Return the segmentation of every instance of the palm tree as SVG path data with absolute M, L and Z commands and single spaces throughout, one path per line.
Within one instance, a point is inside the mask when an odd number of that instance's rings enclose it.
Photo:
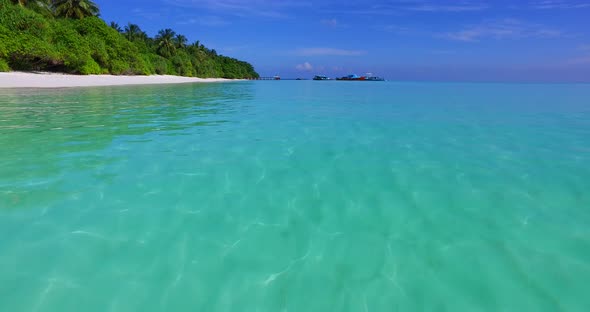
M 17 4 L 23 7 L 29 6 L 27 5 L 31 2 L 27 0 L 12 0 L 10 1 L 14 4 Z
M 99 12 L 98 6 L 91 0 L 53 0 L 53 8 L 56 16 L 68 18 L 74 18 L 81 19 L 85 17 L 92 16 L 97 16 Z
M 129 41 L 133 41 L 141 37 L 142 37 L 143 32 L 138 25 L 129 23 L 127 26 L 125 26 L 124 32 L 123 32 L 125 36 Z
M 122 33 L 123 31 L 121 27 L 120 28 L 119 24 L 113 21 L 113 22 L 110 23 L 110 27 L 116 30 L 117 32 Z
M 13 4 L 17 4 L 21 6 L 22 7 L 26 7 L 44 15 L 49 16 L 51 15 L 50 2 L 50 0 L 11 0 Z
M 161 56 L 168 57 L 172 56 L 176 51 L 176 47 L 174 38 L 176 34 L 172 29 L 159 30 L 158 34 L 155 38 L 156 43 L 158 52 Z
M 188 40 L 184 35 L 178 34 L 174 39 L 175 44 L 177 49 L 181 49 L 186 48 Z

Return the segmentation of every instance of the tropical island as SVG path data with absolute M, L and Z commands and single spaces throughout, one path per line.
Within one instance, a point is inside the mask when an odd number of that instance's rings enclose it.
M 38 71 L 85 75 L 167 75 L 208 78 L 247 79 L 259 77 L 251 64 L 229 57 L 221 55 L 197 41 L 190 43 L 184 35 L 175 33 L 172 29 L 163 29 L 153 38 L 147 35 L 138 25 L 130 23 L 123 27 L 114 22 L 108 24 L 100 18 L 98 5 L 90 0 L 0 0 L 0 72 L 15 71 Z

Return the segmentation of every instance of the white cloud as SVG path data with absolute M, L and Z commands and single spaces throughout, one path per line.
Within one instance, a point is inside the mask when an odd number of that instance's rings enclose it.
M 577 1 L 555 0 L 543 0 L 541 1 L 534 1 L 530 4 L 532 8 L 541 10 L 544 9 L 573 9 L 590 8 L 590 2 Z
M 397 25 L 393 25 L 389 24 L 391 25 L 379 25 L 372 28 L 377 29 L 375 30 L 402 35 L 407 35 L 414 31 L 409 28 Z
M 165 15 L 167 10 L 161 10 L 157 12 L 155 12 L 147 11 L 141 8 L 135 8 L 131 10 L 131 13 L 136 16 L 140 17 L 147 20 L 153 20 L 162 19 L 164 15 Z
M 321 23 L 324 25 L 332 27 L 337 27 L 339 25 L 338 21 L 334 18 L 330 19 L 327 19 L 321 20 Z
M 455 3 L 440 3 L 440 1 L 414 0 L 403 0 L 391 1 L 372 4 L 367 4 L 367 2 L 357 2 L 357 4 L 353 4 L 333 6 L 324 12 L 329 12 L 343 14 L 366 15 L 391 15 L 398 16 L 404 12 L 441 13 L 473 12 L 486 10 L 491 7 L 485 2 L 480 0 L 451 1 Z
M 294 54 L 301 56 L 358 56 L 366 54 L 366 51 L 356 50 L 351 50 L 331 48 L 315 47 L 317 48 L 304 48 L 296 50 Z
M 313 70 L 313 66 L 308 62 L 304 62 L 306 63 L 296 65 L 296 67 L 295 68 L 300 71 L 311 71 Z
M 485 4 L 481 3 L 462 3 L 451 5 L 429 4 L 425 3 L 420 5 L 410 6 L 404 9 L 412 11 L 435 12 L 458 12 L 475 11 L 479 11 L 484 10 L 489 8 L 489 6 Z
M 185 8 L 195 8 L 213 11 L 220 13 L 242 17 L 248 17 L 252 16 L 274 18 L 283 18 L 288 16 L 287 12 L 293 8 L 302 7 L 307 7 L 311 5 L 310 3 L 304 1 L 286 0 L 279 1 L 267 0 L 254 0 L 250 1 L 246 0 L 165 0 L 166 3 Z
M 184 20 L 180 21 L 176 24 L 181 25 L 198 24 L 203 26 L 214 27 L 226 26 L 231 24 L 231 22 L 225 19 L 223 19 L 217 16 L 206 16 L 202 17 L 196 18 L 191 18 Z
M 462 30 L 454 32 L 450 32 L 440 35 L 445 38 L 459 41 L 474 42 L 482 39 L 489 38 L 500 40 L 503 39 L 540 38 L 552 38 L 564 36 L 562 32 L 558 30 L 547 28 L 542 25 L 527 23 L 512 19 L 503 19 L 499 20 L 491 20 L 480 24 L 467 27 Z

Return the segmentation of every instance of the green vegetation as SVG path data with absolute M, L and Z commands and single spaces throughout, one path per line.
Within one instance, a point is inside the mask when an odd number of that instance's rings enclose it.
M 17 70 L 39 70 L 83 74 L 147 75 L 152 74 L 163 74 L 205 77 L 242 78 L 254 78 L 258 76 L 251 64 L 221 55 L 197 42 L 190 44 L 185 36 L 176 33 L 171 29 L 161 30 L 154 38 L 150 38 L 138 25 L 129 24 L 123 28 L 113 22 L 109 25 L 97 16 L 99 12 L 97 5 L 91 0 L 0 0 L 0 71 Z
M 9 66 L 8 65 L 5 60 L 0 59 L 0 72 L 6 72 L 10 70 Z

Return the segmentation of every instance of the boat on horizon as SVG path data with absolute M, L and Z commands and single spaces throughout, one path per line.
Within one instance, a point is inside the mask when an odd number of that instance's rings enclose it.
M 336 80 L 345 81 L 356 81 L 361 80 L 362 77 L 359 76 L 355 74 L 351 74 L 343 77 L 337 78 L 336 79 Z
M 345 81 L 385 81 L 385 79 L 380 77 L 374 76 L 372 74 L 368 73 L 364 76 L 359 76 L 355 74 L 351 74 L 343 77 L 337 78 L 336 79 L 336 80 Z
M 332 79 L 324 75 L 318 75 L 314 76 L 313 80 L 332 80 Z

